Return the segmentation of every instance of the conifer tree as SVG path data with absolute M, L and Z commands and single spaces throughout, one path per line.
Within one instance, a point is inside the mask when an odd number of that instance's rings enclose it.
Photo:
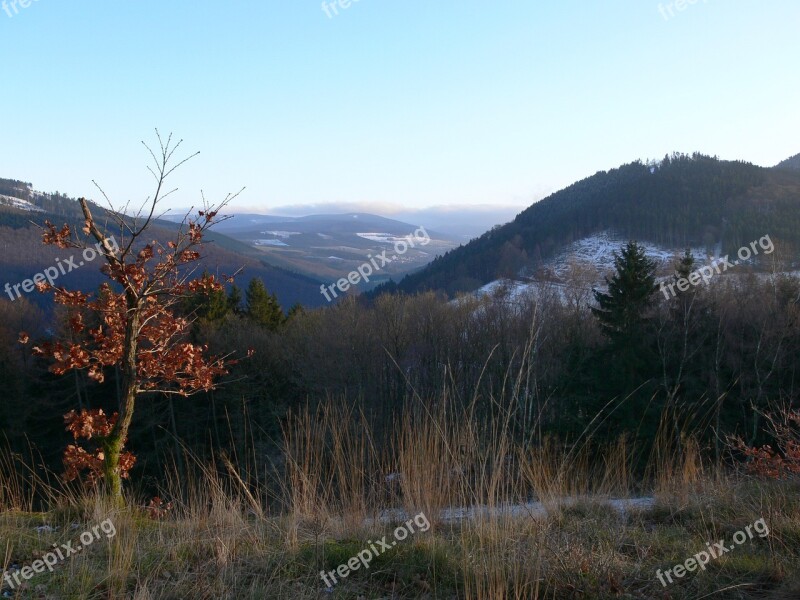
M 223 319 L 231 312 L 228 303 L 228 299 L 223 289 L 203 289 L 189 296 L 184 303 L 186 312 L 191 316 L 199 321 L 206 322 L 218 321 Z M 202 275 L 202 279 L 207 279 L 212 276 L 205 270 Z
M 240 288 L 234 284 L 230 288 L 229 294 L 227 300 L 229 311 L 236 315 L 241 314 L 242 293 Z
M 655 279 L 655 262 L 647 257 L 644 248 L 635 241 L 629 241 L 619 254 L 614 253 L 616 273 L 610 278 L 606 278 L 608 291 L 605 293 L 597 290 L 593 291 L 598 307 L 591 307 L 592 312 L 598 320 L 603 331 L 613 342 L 631 342 L 642 333 L 643 326 L 647 319 L 647 314 L 653 303 L 653 295 L 656 290 Z
M 261 279 L 255 278 L 250 281 L 246 293 L 246 313 L 249 318 L 260 325 L 272 331 L 276 330 L 285 320 L 283 312 L 275 294 L 269 294 Z
M 302 305 L 298 302 L 293 305 L 289 310 L 287 316 L 287 320 L 289 320 L 304 313 L 304 309 Z
M 598 386 L 609 396 L 617 398 L 617 402 L 605 418 L 603 426 L 596 434 L 600 438 L 612 439 L 621 430 L 634 431 L 639 427 L 648 432 L 656 430 L 659 409 L 650 402 L 654 377 L 658 374 L 653 323 L 656 286 L 655 281 L 655 262 L 647 257 L 643 246 L 631 240 L 615 255 L 615 274 L 610 278 L 606 278 L 607 292 L 592 290 L 598 306 L 590 308 L 610 344 L 603 348 L 595 366 Z M 586 407 L 592 413 L 602 410 L 601 406 Z

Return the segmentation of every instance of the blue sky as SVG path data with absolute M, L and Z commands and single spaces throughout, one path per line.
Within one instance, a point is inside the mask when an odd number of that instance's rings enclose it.
M 800 5 L 796 0 L 701 0 L 662 16 L 657 0 L 545 1 L 534 0 L 359 0 L 329 19 L 318 0 L 127 0 L 33 0 L 28 7 L 0 11 L 0 42 L 5 89 L 1 99 L 0 176 L 31 180 L 38 189 L 98 197 L 90 181 L 97 179 L 116 202 L 141 199 L 151 191 L 141 140 L 154 141 L 154 127 L 185 139 L 185 150 L 202 152 L 171 181 L 181 189 L 171 200 L 173 206 L 189 206 L 203 189 L 211 199 L 247 185 L 236 207 L 270 212 L 279 207 L 335 202 L 390 213 L 392 208 L 460 204 L 525 205 L 580 178 L 637 158 L 656 158 L 673 151 L 697 151 L 769 166 L 800 151 L 800 81 L 797 70 Z

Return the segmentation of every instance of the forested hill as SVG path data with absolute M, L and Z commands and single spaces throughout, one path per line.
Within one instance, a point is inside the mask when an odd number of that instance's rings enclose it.
M 648 164 L 638 161 L 584 179 L 536 203 L 521 213 L 510 223 L 494 229 L 433 261 L 428 267 L 403 279 L 397 287 L 406 292 L 434 289 L 449 292 L 470 291 L 500 277 L 514 277 L 539 265 L 575 241 L 605 230 L 612 230 L 625 237 L 678 249 L 689 247 L 713 247 L 720 243 L 726 253 L 765 235 L 787 242 L 800 242 L 800 172 L 761 168 L 748 163 L 725 161 L 697 154 L 689 156 L 675 154 L 656 164 Z
M 785 160 L 778 164 L 775 168 L 778 169 L 800 171 L 800 153 L 794 156 Z
M 84 220 L 78 201 L 61 193 L 45 193 L 34 191 L 32 184 L 11 179 L 0 179 L 0 288 L 6 283 L 14 284 L 31 277 L 70 253 L 42 243 L 41 231 L 33 224 L 41 226 L 47 219 L 58 227 L 67 222 L 75 231 L 80 231 Z M 312 278 L 284 269 L 267 264 L 254 248 L 211 229 L 207 238 L 200 267 L 216 274 L 230 274 L 242 269 L 240 285 L 245 284 L 252 278 L 260 278 L 286 309 L 297 303 L 312 307 L 323 305 L 324 300 L 319 293 L 319 282 Z M 107 279 L 100 273 L 98 265 L 72 271 L 62 284 L 84 291 L 91 291 Z M 161 219 L 152 228 L 153 239 L 164 241 L 171 239 L 178 225 Z M 28 298 L 47 308 L 51 307 L 52 296 L 33 293 Z M 99 221 L 104 221 L 105 209 L 93 204 L 93 214 Z
M 82 220 L 80 208 L 75 200 L 59 192 L 47 193 L 33 191 L 33 184 L 11 179 L 0 179 L 0 196 L 17 199 L 50 214 L 68 218 L 77 218 Z

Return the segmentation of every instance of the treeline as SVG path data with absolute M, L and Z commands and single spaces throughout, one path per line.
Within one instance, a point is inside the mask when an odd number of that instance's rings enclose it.
M 787 159 L 776 165 L 775 169 L 794 170 L 800 170 L 800 153 L 794 156 Z
M 33 184 L 16 180 L 0 178 L 0 194 L 18 198 L 31 202 L 46 212 L 48 217 L 57 216 L 82 220 L 82 215 L 76 201 L 65 194 L 59 192 L 47 193 L 34 193 Z M 0 224 L 10 224 L 0 221 Z
M 636 270 L 635 285 L 620 295 L 604 290 L 595 298 L 577 277 L 570 288 L 546 283 L 522 296 L 500 291 L 492 297 L 449 300 L 440 294 L 384 295 L 371 302 L 350 299 L 329 308 L 305 311 L 296 306 L 288 316 L 258 279 L 245 289 L 187 299 L 182 310 L 197 319 L 191 335 L 217 354 L 235 353 L 242 359 L 219 390 L 189 399 L 151 395 L 139 402 L 129 449 L 139 456 L 137 480 L 157 482 L 166 463 L 182 459 L 184 447 L 203 458 L 222 452 L 256 462 L 259 470 L 280 462 L 278 443 L 288 410 L 330 399 L 344 399 L 364 411 L 380 433 L 396 412 L 410 403 L 423 413 L 441 402 L 476 403 L 476 418 L 500 407 L 509 417 L 514 434 L 526 443 L 539 443 L 548 435 L 568 442 L 587 437 L 600 444 L 626 433 L 644 458 L 656 437 L 668 433 L 678 451 L 687 435 L 697 435 L 710 457 L 724 459 L 725 435 L 736 432 L 752 443 L 766 442 L 763 414 L 776 404 L 796 402 L 800 344 L 800 281 L 788 276 L 765 277 L 743 271 L 717 276 L 708 287 L 699 286 L 667 300 L 649 280 L 650 266 L 623 252 L 619 266 Z M 110 369 L 103 384 L 92 383 L 80 372 L 57 378 L 16 342 L 17 331 L 28 331 L 33 340 L 68 335 L 63 312 L 51 323 L 44 323 L 36 309 L 24 301 L 0 303 L 0 374 L 4 387 L 0 428 L 16 452 L 24 452 L 33 442 L 47 463 L 58 470 L 61 452 L 69 441 L 60 416 L 73 408 L 92 407 L 114 412 L 118 397 L 117 374 Z M 679 272 L 692 268 L 678 263 Z
M 5 195 L 20 198 L 28 201 L 31 193 L 32 185 L 31 183 L 24 182 L 17 180 L 0 178 L 0 195 Z
M 532 205 L 509 224 L 488 232 L 464 246 L 436 259 L 425 269 L 404 279 L 397 287 L 406 292 L 434 289 L 453 293 L 472 290 L 499 277 L 531 272 L 570 243 L 609 228 L 628 239 L 638 239 L 674 248 L 704 247 L 714 251 L 718 243 L 724 252 L 736 252 L 739 247 L 768 234 L 789 244 L 800 245 L 800 174 L 766 169 L 746 163 L 723 161 L 708 156 L 675 154 L 655 163 L 635 162 L 582 180 Z

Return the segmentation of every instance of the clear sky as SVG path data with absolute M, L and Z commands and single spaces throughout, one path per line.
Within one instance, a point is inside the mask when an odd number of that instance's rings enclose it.
M 769 166 L 800 151 L 800 35 L 800 1 L 791 0 L 700 0 L 681 9 L 656 0 L 459 0 L 358 0 L 328 17 L 319 0 L 26 0 L 27 8 L 6 0 L 8 11 L 0 9 L 3 93 L 0 99 L 0 176 L 32 181 L 37 189 L 98 197 L 90 181 L 95 178 L 116 201 L 143 199 L 150 189 L 142 140 L 153 141 L 154 127 L 185 139 L 185 150 L 202 152 L 172 180 L 181 189 L 171 203 L 187 207 L 202 189 L 213 199 L 244 185 L 248 188 L 236 207 L 269 211 L 278 206 L 332 202 L 407 207 L 465 203 L 525 205 L 578 179 L 638 158 L 659 158 L 670 151 L 702 152 Z

